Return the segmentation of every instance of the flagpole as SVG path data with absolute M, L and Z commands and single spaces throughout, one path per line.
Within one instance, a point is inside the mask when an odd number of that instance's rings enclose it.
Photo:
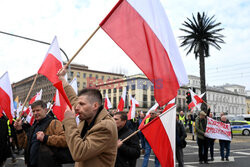
M 22 109 L 20 113 L 22 113 L 24 108 L 31 93 L 31 91 L 32 91 L 38 76 L 38 72 L 34 78 L 34 80 L 29 91 L 23 104 L 23 105 Z M 20 118 L 20 115 L 19 116 Z
M 124 142 L 136 134 L 141 130 L 139 128 L 138 130 L 134 132 L 130 135 L 121 141 L 122 142 Z
M 96 29 L 84 43 L 78 50 L 72 58 L 67 62 L 66 67 L 68 66 L 79 53 L 85 46 L 95 34 L 100 28 L 100 27 L 99 25 Z

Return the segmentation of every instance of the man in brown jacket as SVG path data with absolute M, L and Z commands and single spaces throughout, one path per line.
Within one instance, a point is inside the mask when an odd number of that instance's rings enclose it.
M 63 127 L 61 122 L 57 120 L 52 118 L 46 114 L 47 112 L 47 104 L 41 100 L 39 100 L 34 102 L 31 106 L 32 110 L 35 120 L 34 124 L 31 127 L 26 134 L 22 127 L 22 121 L 20 118 L 15 121 L 14 126 L 17 132 L 18 143 L 20 147 L 25 148 L 25 160 L 28 167 L 56 167 L 61 165 L 56 164 L 55 159 L 51 155 L 51 150 L 47 147 L 43 145 L 58 147 L 67 147 L 67 144 L 65 138 Z M 46 150 L 42 149 L 46 148 Z
M 99 90 L 95 89 L 84 89 L 80 91 L 78 97 L 76 95 L 73 89 L 67 82 L 64 77 L 67 71 L 63 68 L 58 74 L 59 78 L 63 81 L 64 88 L 67 95 L 72 105 L 74 106 L 71 111 L 68 107 L 66 111 L 65 111 L 63 123 L 65 131 L 66 140 L 72 156 L 75 161 L 75 167 L 113 167 L 115 163 L 117 151 L 117 142 L 118 136 L 116 124 L 114 120 L 107 111 L 103 108 L 102 101 L 102 96 Z M 79 114 L 80 123 L 77 128 L 77 126 L 75 118 L 75 114 Z

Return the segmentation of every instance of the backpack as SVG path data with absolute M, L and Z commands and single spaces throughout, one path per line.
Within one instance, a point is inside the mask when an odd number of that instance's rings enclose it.
M 65 148 L 61 147 L 48 146 L 48 145 L 41 143 L 40 148 L 40 154 L 45 154 L 43 155 L 47 157 L 49 155 L 44 155 L 49 153 L 54 159 L 57 165 L 58 164 L 64 164 L 73 163 L 75 162 L 72 157 L 68 147 Z M 45 124 L 47 124 L 41 130 L 44 132 L 50 124 L 53 119 L 49 119 Z M 54 126 L 56 127 L 56 120 Z

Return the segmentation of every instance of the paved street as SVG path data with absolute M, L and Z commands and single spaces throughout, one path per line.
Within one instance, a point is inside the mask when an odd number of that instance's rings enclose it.
M 209 164 L 199 164 L 198 161 L 198 147 L 196 143 L 196 141 L 192 141 L 190 134 L 187 139 L 187 146 L 184 150 L 184 157 L 185 167 L 190 167 L 205 166 L 210 167 L 214 166 L 219 167 L 226 167 L 224 166 L 231 167 L 249 167 L 250 157 L 250 136 L 234 136 L 234 137 L 231 144 L 231 148 L 229 162 L 220 160 L 219 148 L 219 144 L 217 140 L 216 139 L 215 146 L 214 155 L 215 159 L 213 162 L 209 161 Z M 18 162 L 15 164 L 11 164 L 11 160 L 9 158 L 6 164 L 6 167 L 24 167 L 24 160 L 23 156 L 18 156 Z M 149 163 L 149 167 L 153 167 L 154 165 L 154 156 L 155 155 L 151 154 Z M 137 162 L 137 167 L 141 167 L 143 160 L 143 154 Z M 68 165 L 64 165 L 64 167 L 71 167 L 74 165 L 70 164 Z

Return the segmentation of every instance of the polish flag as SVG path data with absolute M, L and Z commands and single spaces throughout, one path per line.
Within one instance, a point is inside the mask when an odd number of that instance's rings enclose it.
M 138 129 L 142 129 L 144 126 L 146 119 L 150 117 L 150 111 L 153 111 L 151 110 L 156 111 L 159 106 L 158 102 L 157 104 L 156 102 L 155 105 L 150 108 L 147 112 L 146 115 L 139 126 Z
M 171 100 L 166 106 L 163 111 L 164 113 L 166 111 L 175 105 L 175 98 Z
M 112 105 L 109 99 L 107 94 L 105 94 L 105 101 L 104 106 L 107 111 L 109 109 L 112 108 Z
M 43 75 L 48 78 L 49 81 L 53 83 L 54 86 L 58 89 L 62 96 L 65 100 L 71 109 L 72 107 L 63 88 L 62 81 L 58 79 L 57 73 L 62 67 L 62 61 L 60 53 L 60 49 L 57 40 L 56 36 L 53 41 L 43 62 L 39 70 L 38 69 L 38 73 Z
M 31 107 L 30 105 L 26 110 L 25 112 L 28 114 L 26 118 L 26 120 L 32 127 L 32 125 L 34 122 L 35 121 Z
M 37 93 L 34 97 L 33 96 L 29 102 L 29 106 L 30 105 L 36 101 L 39 100 L 43 99 L 42 98 L 42 89 L 38 92 Z
M 123 90 L 122 95 L 120 101 L 118 105 L 118 110 L 117 108 L 118 112 L 120 111 L 123 111 L 124 105 L 125 107 L 126 93 L 126 87 L 123 87 Z
M 132 99 L 133 99 L 135 103 L 135 107 L 139 107 L 139 103 L 136 99 L 131 96 L 133 95 L 130 95 L 130 104 L 132 107 Z
M 204 103 L 203 99 L 201 98 L 205 95 L 205 91 L 203 94 L 199 95 L 195 94 L 190 88 L 189 91 L 191 95 L 192 101 L 188 106 L 189 109 L 194 107 L 198 107 L 196 108 L 200 109 L 202 103 Z
M 1 110 L 3 110 L 10 121 L 11 124 L 14 116 L 14 111 L 13 96 L 12 89 L 9 78 L 8 73 L 9 72 L 6 72 L 1 76 L 0 81 L 0 104 Z
M 67 104 L 60 92 L 59 92 L 57 88 L 54 98 L 53 99 L 54 103 L 55 102 L 52 108 L 53 110 L 53 112 L 59 121 L 62 121 L 64 118 L 64 113 L 67 107 Z M 77 95 L 77 80 L 75 77 L 71 82 L 70 84 L 74 90 Z
M 152 149 L 159 161 L 162 167 L 174 167 L 175 165 L 175 150 L 176 130 L 176 106 L 173 106 L 173 107 L 166 111 L 143 127 L 141 130 Z
M 130 102 L 131 104 L 130 109 L 127 115 L 128 120 L 130 120 L 134 118 L 135 118 L 136 108 L 136 106 L 139 106 L 139 104 L 137 100 L 130 95 Z
M 177 96 L 177 92 L 180 87 L 188 83 L 188 78 L 179 52 L 171 27 L 166 14 L 159 0 L 119 0 L 117 4 L 100 24 L 102 28 L 111 38 L 134 62 L 154 85 L 154 92 L 155 98 L 159 105 L 162 106 L 166 104 L 175 97 Z

